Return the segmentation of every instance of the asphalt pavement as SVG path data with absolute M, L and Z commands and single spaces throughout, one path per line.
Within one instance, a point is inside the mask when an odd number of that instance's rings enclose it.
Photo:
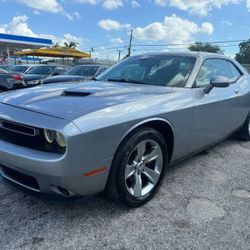
M 228 140 L 216 146 L 169 169 L 161 190 L 153 200 L 143 207 L 136 209 L 129 209 L 115 204 L 102 197 L 97 197 L 69 204 L 53 204 L 29 195 L 21 191 L 8 186 L 4 181 L 0 179 L 0 249 L 84 249 L 217 249 L 250 249 L 250 142 L 241 142 L 234 140 Z

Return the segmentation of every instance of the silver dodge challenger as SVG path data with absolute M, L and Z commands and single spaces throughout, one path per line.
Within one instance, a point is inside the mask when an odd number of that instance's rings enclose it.
M 4 94 L 0 98 L 0 171 L 3 177 L 18 185 L 35 192 L 69 197 L 90 195 L 104 191 L 112 199 L 130 207 L 138 207 L 152 199 L 159 189 L 167 169 L 171 164 L 197 153 L 232 135 L 244 140 L 250 140 L 250 77 L 243 67 L 232 59 L 218 54 L 200 53 L 158 53 L 133 56 L 117 64 L 93 81 L 83 83 L 55 84 L 26 89 Z

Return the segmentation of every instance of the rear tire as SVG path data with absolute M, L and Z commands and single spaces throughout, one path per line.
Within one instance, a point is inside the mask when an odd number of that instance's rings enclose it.
M 109 178 L 106 189 L 106 193 L 110 199 L 129 207 L 138 207 L 143 205 L 152 199 L 158 191 L 163 181 L 168 164 L 168 153 L 166 141 L 162 135 L 157 131 L 148 127 L 142 127 L 137 129 L 124 139 L 124 140 L 118 148 L 113 161 Z
M 237 137 L 238 138 L 245 141 L 250 141 L 250 113 L 249 113 L 245 122 L 241 129 L 238 131 L 236 135 Z

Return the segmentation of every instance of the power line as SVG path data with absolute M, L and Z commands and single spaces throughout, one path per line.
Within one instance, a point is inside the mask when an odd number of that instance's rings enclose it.
M 160 44 L 136 44 L 132 46 L 139 46 L 156 47 L 161 47 L 178 46 L 182 46 L 194 44 L 197 42 L 192 42 L 188 43 L 176 43 Z M 211 41 L 203 42 L 201 43 L 217 44 L 229 43 L 242 42 L 247 42 L 248 40 L 244 39 L 246 40 L 233 40 L 217 41 Z
M 132 50 L 132 46 L 135 48 L 135 51 L 162 51 L 164 48 L 169 49 L 177 49 L 175 50 L 182 49 L 182 48 L 178 46 L 183 46 L 187 47 L 191 45 L 196 43 L 197 42 L 178 43 L 158 44 L 140 44 L 133 36 L 133 32 L 131 29 L 131 32 L 128 45 L 124 45 L 105 47 L 101 48 L 104 44 L 95 47 L 91 47 L 90 50 L 91 52 L 106 51 L 107 51 L 108 54 L 110 50 L 117 51 L 119 52 L 118 56 L 118 58 L 120 53 L 121 55 L 122 50 L 128 50 L 128 52 L 127 56 L 131 55 Z M 237 40 L 225 40 L 211 41 L 203 42 L 205 41 L 200 41 L 198 42 L 213 44 L 219 44 L 218 46 L 222 48 L 233 47 L 238 47 L 240 42 L 247 42 L 248 44 L 249 40 L 247 39 L 241 39 Z M 136 43 L 132 45 L 132 41 Z M 110 44 L 111 43 L 107 43 L 105 44 Z M 238 44 L 233 44 L 233 43 L 237 43 Z M 121 52 L 118 51 L 120 50 Z

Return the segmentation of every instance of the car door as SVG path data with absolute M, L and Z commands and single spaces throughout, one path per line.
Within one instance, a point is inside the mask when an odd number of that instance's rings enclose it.
M 242 110 L 240 87 L 243 75 L 239 69 L 235 68 L 236 72 L 233 73 L 230 67 L 235 65 L 230 65 L 231 62 L 223 59 L 216 59 L 212 58 L 204 61 L 197 75 L 193 90 L 193 95 L 194 111 L 193 115 L 192 138 L 189 147 L 189 151 L 196 151 L 220 140 L 227 136 L 242 125 L 246 110 Z M 204 92 L 204 88 L 208 86 L 212 78 L 218 76 L 223 76 L 228 78 L 233 82 L 228 87 L 222 88 L 213 88 L 210 93 L 206 94 Z

